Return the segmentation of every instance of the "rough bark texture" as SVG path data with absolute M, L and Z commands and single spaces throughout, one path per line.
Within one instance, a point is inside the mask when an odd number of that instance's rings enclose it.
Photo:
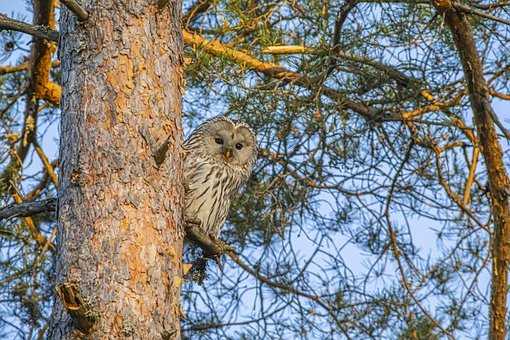
M 452 33 L 455 45 L 463 67 L 465 80 L 467 84 L 476 127 L 478 134 L 482 153 L 487 167 L 492 211 L 494 222 L 494 229 L 492 241 L 492 272 L 490 339 L 506 340 L 506 326 L 508 279 L 508 267 L 510 263 L 510 214 L 509 195 L 510 181 L 503 160 L 502 148 L 499 142 L 494 122 L 491 117 L 495 114 L 491 106 L 489 89 L 483 74 L 483 68 L 477 50 L 470 24 L 465 16 L 454 9 L 450 1 L 442 1 L 434 4 L 445 16 L 445 21 Z
M 142 0 L 106 1 L 91 0 L 81 2 L 90 15 L 87 22 L 79 22 L 73 14 L 63 8 L 60 19 L 61 34 L 60 51 L 63 90 L 60 153 L 61 167 L 58 209 L 58 248 L 56 288 L 58 294 L 49 331 L 50 339 L 74 339 L 85 335 L 91 339 L 172 339 L 180 337 L 180 312 L 181 254 L 183 234 L 181 220 L 183 204 L 181 146 L 182 37 L 180 30 L 180 0 L 172 0 L 166 8 L 158 9 L 155 1 Z M 165 161 L 158 167 L 151 152 L 152 147 L 142 136 L 141 130 L 150 132 L 156 141 L 170 136 Z

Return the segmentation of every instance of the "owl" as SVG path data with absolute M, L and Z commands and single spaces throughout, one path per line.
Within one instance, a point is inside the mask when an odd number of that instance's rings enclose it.
M 224 116 L 219 116 L 206 121 L 194 130 L 183 145 L 184 152 L 185 218 L 188 222 L 200 223 L 201 230 L 214 239 L 218 238 L 221 229 L 226 219 L 231 201 L 244 183 L 248 180 L 257 156 L 256 138 L 252 130 L 247 124 L 235 122 Z

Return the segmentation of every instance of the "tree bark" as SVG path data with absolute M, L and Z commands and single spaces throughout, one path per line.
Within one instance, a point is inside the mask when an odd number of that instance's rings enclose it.
M 493 118 L 495 114 L 491 105 L 489 88 L 483 74 L 483 67 L 477 51 L 471 27 L 465 15 L 457 11 L 448 0 L 435 1 L 436 8 L 444 14 L 445 21 L 452 33 L 453 39 L 463 67 L 464 77 L 467 84 L 470 100 L 481 149 L 487 169 L 491 202 L 491 209 L 494 221 L 494 230 L 491 243 L 492 261 L 492 269 L 490 317 L 490 339 L 499 340 L 506 340 L 506 326 L 508 279 L 508 267 L 510 263 L 510 210 L 509 199 L 510 181 L 503 160 L 503 151 L 499 142 Z
M 180 26 L 181 1 L 173 0 L 164 8 L 158 9 L 155 1 L 141 0 L 108 1 L 90 0 L 81 2 L 89 15 L 87 22 L 79 22 L 71 12 L 62 7 L 60 19 L 61 35 L 59 54 L 62 64 L 62 111 L 60 149 L 61 170 L 59 191 L 56 278 L 57 297 L 48 334 L 50 339 L 73 339 L 85 336 L 91 339 L 180 339 L 180 305 L 181 261 L 183 233 L 181 220 L 183 203 L 181 147 L 182 41 Z M 157 140 L 168 139 L 166 158 L 160 166 L 155 162 L 153 148 L 143 136 L 148 132 Z

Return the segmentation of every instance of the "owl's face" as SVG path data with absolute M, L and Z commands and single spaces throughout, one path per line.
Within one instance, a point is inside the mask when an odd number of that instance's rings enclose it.
M 227 164 L 238 167 L 242 167 L 247 165 L 251 166 L 256 156 L 256 142 L 255 137 L 249 127 L 243 124 L 236 124 L 229 120 L 225 119 L 221 119 L 212 122 L 206 127 L 203 140 L 203 145 L 207 154 L 221 164 Z

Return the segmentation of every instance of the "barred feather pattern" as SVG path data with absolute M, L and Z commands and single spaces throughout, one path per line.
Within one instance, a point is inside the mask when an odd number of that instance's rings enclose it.
M 221 229 L 227 217 L 232 199 L 249 177 L 256 158 L 256 150 L 248 162 L 242 166 L 238 166 L 218 161 L 208 154 L 203 146 L 203 138 L 207 130 L 207 125 L 220 120 L 227 121 L 237 126 L 243 126 L 250 130 L 249 126 L 242 123 L 235 123 L 224 117 L 217 117 L 206 122 L 197 128 L 185 143 L 183 147 L 185 152 L 184 166 L 185 182 L 185 220 L 190 221 L 200 222 L 202 231 L 211 236 L 218 237 Z

